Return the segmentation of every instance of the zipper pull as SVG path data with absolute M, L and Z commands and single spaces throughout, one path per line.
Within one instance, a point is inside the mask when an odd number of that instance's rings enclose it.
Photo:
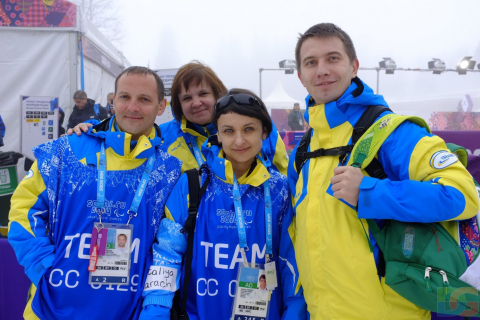
M 426 267 L 425 270 L 425 275 L 424 277 L 426 285 L 427 292 L 432 292 L 431 286 L 430 283 L 430 271 L 432 271 L 432 268 L 430 267 Z
M 438 272 L 442 275 L 444 286 L 448 287 L 449 284 L 447 276 L 445 271 L 441 270 Z
M 442 275 L 444 287 L 445 295 L 449 294 L 448 293 L 447 286 L 448 288 L 449 284 L 447 276 L 445 271 L 441 270 L 439 270 L 439 273 Z

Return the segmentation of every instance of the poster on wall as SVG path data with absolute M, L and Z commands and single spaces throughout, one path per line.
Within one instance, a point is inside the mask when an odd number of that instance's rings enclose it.
M 0 167 L 0 196 L 2 196 L 12 194 L 15 190 L 18 184 L 17 177 L 16 165 L 9 165 L 11 166 L 6 166 Z
M 32 96 L 21 96 L 21 153 L 32 160 L 35 159 L 31 148 L 55 139 L 58 137 L 58 97 Z
M 163 81 L 165 89 L 165 97 L 167 100 L 167 105 L 165 111 L 161 116 L 157 116 L 155 123 L 159 124 L 159 125 L 170 121 L 174 119 L 174 116 L 172 112 L 170 103 L 171 101 L 171 90 L 175 76 L 178 71 L 178 68 L 174 68 L 170 69 L 160 69 L 155 71 Z

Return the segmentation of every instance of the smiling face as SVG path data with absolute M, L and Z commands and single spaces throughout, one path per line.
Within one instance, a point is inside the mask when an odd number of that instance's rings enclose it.
M 114 95 L 114 105 L 117 124 L 122 131 L 132 134 L 132 140 L 138 140 L 141 136 L 150 134 L 157 115 L 161 115 L 165 109 L 166 105 L 165 99 L 159 101 L 156 81 L 153 75 L 131 74 L 124 74 L 118 79 L 117 90 Z
M 182 84 L 181 92 L 178 95 L 183 113 L 186 119 L 191 122 L 200 125 L 206 125 L 212 122 L 213 118 L 213 109 L 216 102 L 216 98 L 212 89 L 204 80 L 200 84 L 196 85 L 191 84 L 187 90 Z
M 217 123 L 218 129 L 218 140 L 221 144 L 227 159 L 231 162 L 237 178 L 245 173 L 254 161 L 255 157 L 261 150 L 263 140 L 267 138 L 267 134 L 262 126 L 262 122 L 258 118 L 253 118 L 235 113 L 227 113 L 221 115 L 218 119 Z
M 342 95 L 350 85 L 352 79 L 356 77 L 359 65 L 357 58 L 352 63 L 345 50 L 343 42 L 337 37 L 312 37 L 305 40 L 300 50 L 300 69 L 297 74 L 300 80 L 309 93 L 315 100 L 316 104 L 328 103 L 336 100 L 342 96 Z

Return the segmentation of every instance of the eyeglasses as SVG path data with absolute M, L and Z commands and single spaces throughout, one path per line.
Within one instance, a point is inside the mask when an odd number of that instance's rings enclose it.
M 215 105 L 215 110 L 218 111 L 230 105 L 232 99 L 234 100 L 233 101 L 240 105 L 248 105 L 252 106 L 256 105 L 261 107 L 261 105 L 259 101 L 254 97 L 248 94 L 243 93 L 240 93 L 236 94 L 230 94 L 219 99 Z

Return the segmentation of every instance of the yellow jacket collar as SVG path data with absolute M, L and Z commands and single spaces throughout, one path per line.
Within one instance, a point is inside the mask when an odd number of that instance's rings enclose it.
M 100 136 L 104 135 L 105 139 L 106 148 L 112 148 L 114 152 L 129 159 L 142 159 L 147 158 L 153 154 L 155 149 L 154 146 L 160 143 L 160 137 L 157 138 L 155 126 L 153 126 L 148 136 L 141 136 L 136 143 L 135 147 L 131 151 L 131 145 L 136 142 L 132 140 L 132 136 L 130 133 L 122 132 L 115 123 L 115 117 L 110 122 L 109 126 L 106 132 L 102 131 L 95 132 L 96 125 L 91 133 L 95 133 Z
M 270 174 L 267 169 L 259 159 L 255 159 L 256 165 L 254 169 L 251 173 L 247 172 L 239 178 L 237 180 L 239 184 L 247 184 L 252 186 L 257 187 L 261 185 L 270 178 Z M 220 167 L 213 168 L 213 171 L 220 179 L 229 184 L 233 184 L 233 177 L 234 173 L 232 164 L 229 160 L 225 158 L 223 150 L 221 150 L 218 156 L 220 159 L 219 163 L 224 164 L 223 171 L 223 175 L 217 175 L 216 172 Z

